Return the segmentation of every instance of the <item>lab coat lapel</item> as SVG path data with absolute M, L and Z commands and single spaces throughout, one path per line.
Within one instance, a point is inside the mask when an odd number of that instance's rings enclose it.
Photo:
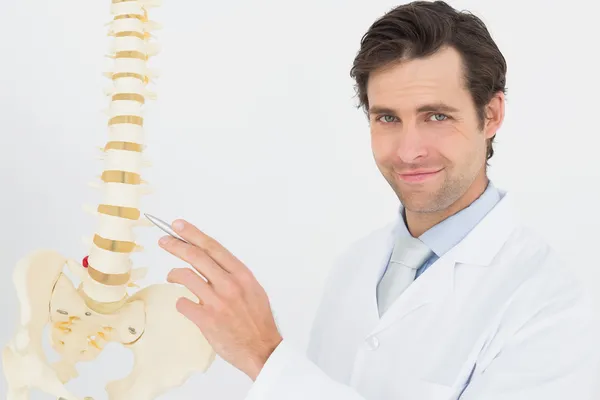
M 376 290 L 379 281 L 384 273 L 393 249 L 394 242 L 397 235 L 401 216 L 397 216 L 394 222 L 385 227 L 377 234 L 372 236 L 363 255 L 356 262 L 360 263 L 359 272 L 355 277 L 352 292 L 357 304 L 360 304 L 360 311 L 363 316 L 364 326 L 367 330 L 364 334 L 379 332 L 398 320 L 425 305 L 434 302 L 451 290 L 453 282 L 453 273 L 454 261 L 449 258 L 440 258 L 412 284 L 406 290 L 390 307 L 380 319 L 377 303 Z
M 452 249 L 435 262 L 399 296 L 382 317 L 371 332 L 373 334 L 380 332 L 410 314 L 426 306 L 437 303 L 448 296 L 454 296 L 454 286 L 455 268 L 458 263 L 478 267 L 484 267 L 490 265 L 493 259 L 508 238 L 515 226 L 516 215 L 513 206 L 511 196 L 502 191 L 504 197 L 464 239 Z M 377 281 L 368 280 L 369 288 L 375 297 Z M 389 237 L 386 245 L 390 254 L 393 244 L 393 237 Z M 385 265 L 378 272 L 376 279 L 380 278 L 385 269 Z M 375 298 L 374 310 L 377 314 L 377 307 Z
M 365 322 L 365 326 L 369 331 L 380 322 L 376 294 L 376 288 L 378 283 L 386 269 L 392 250 L 399 220 L 397 217 L 396 220 L 385 227 L 376 235 L 372 236 L 370 242 L 367 246 L 367 250 L 358 262 L 360 263 L 360 272 L 356 277 L 353 294 L 364 313 Z
M 375 334 L 387 328 L 391 325 L 398 322 L 405 317 L 427 305 L 434 303 L 450 293 L 453 289 L 454 279 L 454 269 L 455 263 L 452 259 L 442 257 L 435 262 L 399 296 L 396 300 L 383 315 L 374 329 L 371 333 Z

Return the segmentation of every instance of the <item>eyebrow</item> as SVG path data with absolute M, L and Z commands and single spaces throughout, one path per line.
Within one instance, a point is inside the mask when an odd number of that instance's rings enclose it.
M 427 112 L 447 112 L 451 113 L 454 112 L 458 112 L 459 110 L 449 105 L 440 102 L 440 103 L 425 104 L 418 107 L 416 110 L 418 113 Z M 396 111 L 390 108 L 381 106 L 375 105 L 369 108 L 369 114 L 388 114 L 395 115 Z

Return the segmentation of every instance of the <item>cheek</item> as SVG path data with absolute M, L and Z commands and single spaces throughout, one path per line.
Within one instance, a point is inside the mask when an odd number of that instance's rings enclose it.
M 441 158 L 449 160 L 453 162 L 458 158 L 460 158 L 462 150 L 465 144 L 463 140 L 457 138 L 452 135 L 446 135 L 444 136 L 439 136 L 436 141 L 432 141 L 430 148 L 433 155 L 436 155 Z
M 452 164 L 461 164 L 470 163 L 473 155 L 477 153 L 481 144 L 477 133 L 470 133 L 466 130 L 456 126 L 447 126 L 443 127 L 439 127 L 434 131 L 430 132 L 429 136 L 428 147 L 433 155 L 447 160 Z

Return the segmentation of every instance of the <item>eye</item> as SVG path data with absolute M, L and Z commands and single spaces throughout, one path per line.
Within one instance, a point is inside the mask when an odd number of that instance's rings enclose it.
M 390 115 L 384 115 L 379 117 L 378 116 L 377 121 L 379 121 L 385 123 L 390 123 L 394 122 L 395 117 Z M 382 117 L 385 120 L 381 121 Z M 388 118 L 387 120 L 385 119 Z
M 432 117 L 433 119 L 433 121 L 436 122 L 441 122 L 450 118 L 447 115 L 439 113 L 435 113 L 437 114 L 432 114 L 430 117 L 430 121 Z

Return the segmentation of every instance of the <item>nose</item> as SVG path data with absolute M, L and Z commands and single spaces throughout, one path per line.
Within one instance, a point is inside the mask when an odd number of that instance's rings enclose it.
M 396 155 L 405 163 L 412 163 L 419 160 L 421 158 L 426 156 L 426 150 L 425 141 L 422 134 L 419 131 L 416 126 L 407 124 L 405 125 L 398 134 L 396 145 Z

